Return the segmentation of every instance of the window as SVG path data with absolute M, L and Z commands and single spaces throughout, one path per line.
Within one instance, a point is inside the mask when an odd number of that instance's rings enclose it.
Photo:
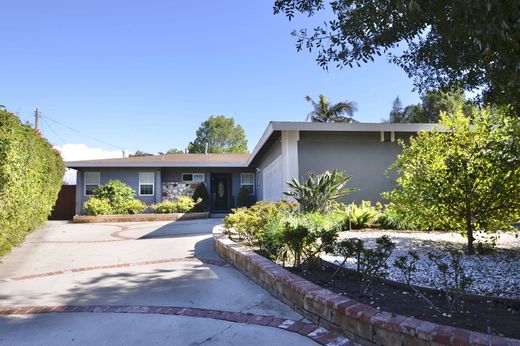
M 140 172 L 139 175 L 139 195 L 142 196 L 153 196 L 154 194 L 154 172 Z
M 205 178 L 205 174 L 203 173 L 183 173 L 182 176 L 182 181 L 185 182 L 195 182 L 197 183 L 204 182 Z
M 85 172 L 84 175 L 84 192 L 85 196 L 90 196 L 94 195 L 94 191 L 100 184 L 100 172 Z
M 248 190 L 250 195 L 254 195 L 255 191 L 255 174 L 253 173 L 241 173 L 240 186 L 244 187 Z

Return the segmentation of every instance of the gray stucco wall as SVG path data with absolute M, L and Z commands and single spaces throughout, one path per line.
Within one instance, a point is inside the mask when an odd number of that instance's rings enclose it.
M 335 169 L 342 170 L 353 177 L 346 186 L 359 189 L 342 199 L 346 202 L 369 200 L 373 202 L 382 201 L 381 193 L 393 189 L 393 182 L 386 176 L 385 172 L 389 165 L 395 161 L 400 150 L 398 142 L 381 142 L 379 132 L 356 133 L 342 132 L 301 132 L 298 148 L 299 156 L 299 174 L 301 179 L 309 172 L 321 173 L 327 170 L 331 171 Z M 396 133 L 395 138 L 407 139 L 410 135 Z M 390 133 L 386 133 L 387 141 L 390 137 Z
M 102 185 L 113 179 L 121 180 L 123 182 L 128 185 L 136 191 L 136 198 L 147 204 L 155 203 L 161 201 L 161 172 L 156 168 L 141 168 L 137 169 L 131 168 L 85 168 L 77 171 L 76 207 L 76 214 L 84 214 L 83 203 L 91 197 L 89 196 L 85 196 L 84 177 L 84 172 L 100 172 L 100 183 Z M 155 187 L 153 196 L 139 196 L 139 172 L 155 172 Z
M 263 192 L 262 185 L 263 187 L 262 175 L 263 169 L 266 167 L 276 159 L 281 156 L 282 151 L 281 146 L 281 141 L 279 140 L 272 144 L 266 152 L 260 158 L 255 168 L 259 168 L 261 173 L 257 174 L 256 180 L 257 200 L 263 200 Z

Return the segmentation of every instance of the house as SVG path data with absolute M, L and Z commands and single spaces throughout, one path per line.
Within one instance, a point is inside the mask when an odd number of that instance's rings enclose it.
M 394 162 L 400 151 L 397 139 L 407 140 L 418 131 L 430 131 L 434 124 L 317 123 L 299 122 L 271 122 L 251 154 L 176 154 L 67 162 L 67 166 L 77 170 L 76 213 L 83 214 L 83 204 L 92 194 L 93 189 L 111 179 L 119 179 L 135 189 L 137 198 L 148 204 L 160 202 L 164 199 L 173 199 L 180 195 L 191 195 L 199 183 L 204 182 L 210 193 L 210 212 L 226 212 L 236 206 L 236 197 L 241 186 L 247 188 L 256 200 L 277 200 L 283 197 L 283 191 L 288 190 L 285 182 L 294 177 L 300 179 L 310 172 L 319 173 L 336 169 L 341 170 L 352 176 L 348 186 L 358 189 L 345 197 L 345 201 L 381 200 L 380 193 L 392 189 L 392 182 L 385 172 L 388 166 Z

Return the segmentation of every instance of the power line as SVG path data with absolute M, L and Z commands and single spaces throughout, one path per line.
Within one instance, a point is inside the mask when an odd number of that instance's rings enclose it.
M 63 146 L 65 144 L 65 142 L 61 136 L 57 133 L 46 119 L 42 117 L 41 120 L 42 120 L 42 124 L 45 124 L 54 134 L 60 141 Z
M 126 150 L 123 147 L 109 143 L 100 139 L 84 133 L 75 129 L 56 120 L 48 116 L 43 114 L 40 112 L 39 116 L 42 118 L 45 118 L 72 131 L 87 137 L 91 139 L 110 146 L 123 150 Z

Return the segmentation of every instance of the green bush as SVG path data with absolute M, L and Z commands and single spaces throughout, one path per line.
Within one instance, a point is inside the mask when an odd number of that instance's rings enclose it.
M 83 205 L 87 215 L 106 215 L 113 214 L 122 215 L 143 213 L 147 207 L 142 201 L 134 198 L 135 192 L 130 186 L 118 180 L 110 180 L 105 184 L 100 186 L 94 190 L 94 196 L 85 202 Z
M 381 228 L 387 229 L 402 230 L 414 230 L 418 228 L 415 222 L 408 220 L 405 214 L 401 212 L 391 203 L 384 206 L 379 206 L 380 212 L 378 217 L 377 222 Z
M 192 211 L 195 212 L 208 212 L 209 210 L 209 194 L 205 184 L 204 183 L 200 183 L 197 187 L 193 194 L 192 199 L 195 201 L 200 201 L 194 207 Z
M 119 180 L 110 180 L 105 184 L 100 186 L 94 190 L 94 194 L 96 198 L 102 199 L 106 199 L 110 204 L 113 214 L 128 214 L 127 205 L 133 201 L 135 196 L 135 191 L 131 187 L 124 183 Z
M 224 218 L 224 224 L 227 229 L 234 229 L 250 243 L 253 243 L 260 238 L 260 233 L 268 222 L 272 221 L 276 221 L 280 219 L 282 215 L 289 214 L 296 212 L 299 208 L 297 203 L 281 200 L 275 203 L 260 201 L 249 208 L 246 207 L 233 209 L 231 213 Z
M 359 206 L 353 203 L 346 207 L 346 216 L 348 220 L 351 229 L 358 229 L 370 227 L 372 225 L 378 220 L 379 212 L 371 205 L 370 201 L 362 201 Z
M 304 183 L 300 183 L 294 178 L 286 184 L 290 187 L 291 191 L 283 193 L 294 198 L 301 206 L 304 212 L 327 212 L 333 209 L 337 199 L 353 191 L 353 189 L 344 188 L 346 184 L 352 177 L 335 170 L 331 173 L 328 171 L 322 174 L 309 173 L 307 179 Z
M 109 200 L 102 198 L 92 197 L 83 204 L 83 206 L 88 216 L 89 215 L 95 216 L 104 215 L 108 215 L 113 214 L 113 210 L 110 204 Z
M 239 190 L 237 197 L 237 206 L 240 207 L 249 207 L 252 205 L 253 197 L 247 188 L 242 186 Z
M 191 197 L 185 196 L 181 196 L 175 201 L 165 200 L 160 203 L 156 204 L 152 204 L 150 207 L 153 213 L 184 213 L 191 212 L 200 200 L 194 201 Z
M 53 207 L 62 184 L 62 180 L 65 169 L 63 161 L 58 151 L 54 150 L 48 141 L 27 124 L 22 124 L 17 116 L 4 110 L 0 110 L 0 255 L 7 253 L 13 247 L 22 242 L 28 232 L 32 231 L 46 221 Z
M 147 205 L 140 200 L 136 199 L 132 199 L 125 204 L 124 208 L 125 214 L 139 214 L 143 213 L 147 209 Z

